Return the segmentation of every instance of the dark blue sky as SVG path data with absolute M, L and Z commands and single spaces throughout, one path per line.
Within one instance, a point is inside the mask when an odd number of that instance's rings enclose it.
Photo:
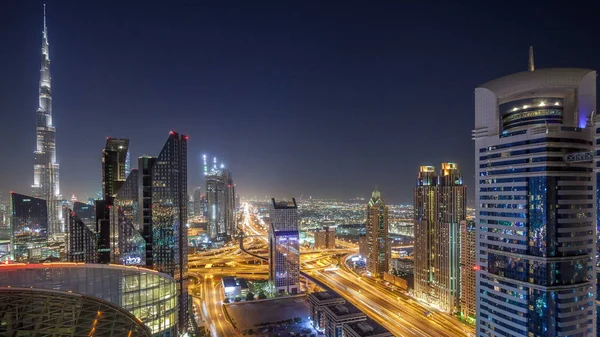
M 437 165 L 445 160 L 458 162 L 471 188 L 474 174 L 473 145 L 470 136 L 473 123 L 473 87 L 508 73 L 526 70 L 528 45 L 535 46 L 536 68 L 564 66 L 600 69 L 599 27 L 593 8 L 569 7 L 566 2 L 524 3 L 471 6 L 461 5 L 406 4 L 400 1 L 56 1 L 49 0 L 47 10 L 52 64 L 54 112 L 62 194 L 83 197 L 100 189 L 100 155 L 106 136 L 130 138 L 133 158 L 143 154 L 157 155 L 171 129 L 189 135 L 189 189 L 201 183 L 201 154 L 207 152 L 224 158 L 234 175 L 240 195 L 342 197 L 367 196 L 377 183 L 388 203 L 412 203 L 412 190 L 419 165 Z M 0 1 L 0 144 L 0 191 L 29 192 L 32 180 L 42 21 L 42 1 Z

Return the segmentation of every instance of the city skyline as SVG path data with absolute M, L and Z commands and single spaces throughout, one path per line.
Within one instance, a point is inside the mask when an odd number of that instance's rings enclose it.
M 53 73 L 54 123 L 57 128 L 58 160 L 61 164 L 61 191 L 64 196 L 92 197 L 101 187 L 97 152 L 102 148 L 106 136 L 131 138 L 133 159 L 158 147 L 165 132 L 179 130 L 190 135 L 190 191 L 202 182 L 201 156 L 208 148 L 229 160 L 241 196 L 313 196 L 343 199 L 365 194 L 377 184 L 386 186 L 388 203 L 410 203 L 413 185 L 411 167 L 452 160 L 463 168 L 466 184 L 472 194 L 474 167 L 470 137 L 473 88 L 491 78 L 526 69 L 527 47 L 533 44 L 538 68 L 569 65 L 599 69 L 598 44 L 583 38 L 593 21 L 581 16 L 578 25 L 569 25 L 574 13 L 549 6 L 545 19 L 530 23 L 526 14 L 532 8 L 522 7 L 522 13 L 509 13 L 514 23 L 507 28 L 499 18 L 493 18 L 483 27 L 478 27 L 477 8 L 457 8 L 420 5 L 382 4 L 368 7 L 350 3 L 341 8 L 316 3 L 264 5 L 242 3 L 234 9 L 216 4 L 177 4 L 166 14 L 158 3 L 149 3 L 142 8 L 130 3 L 119 6 L 110 2 L 100 7 L 76 2 L 48 2 L 48 25 L 52 29 L 51 54 Z M 7 139 L 23 139 L 0 153 L 11 161 L 4 164 L 0 188 L 6 200 L 10 190 L 29 195 L 31 182 L 31 151 L 35 148 L 33 127 L 39 72 L 39 50 L 42 21 L 42 1 L 0 3 L 1 12 L 12 18 L 3 21 L 2 38 L 13 47 L 10 53 L 0 54 L 0 63 L 10 65 L 0 83 L 4 96 L 0 112 L 15 115 L 0 127 L 0 134 Z M 382 155 L 389 159 L 375 182 L 369 174 L 371 160 Z M 566 27 L 550 37 L 543 37 L 558 15 Z M 413 125 L 435 124 L 431 134 L 415 133 Z M 404 144 L 418 144 L 406 164 L 402 148 Z M 359 136 L 365 131 L 376 132 L 381 125 L 383 138 Z M 381 120 L 364 122 L 364 114 L 379 113 Z M 267 173 L 263 165 L 274 156 L 276 160 Z M 444 28 L 461 17 L 463 22 L 444 32 Z M 497 37 L 506 35 L 514 37 L 498 44 Z M 137 128 L 127 128 L 142 118 L 144 122 Z M 268 146 L 275 148 L 268 154 L 261 150 Z M 224 121 L 229 127 L 215 128 Z M 242 141 L 250 134 L 253 141 Z M 247 56 L 238 58 L 240 50 Z

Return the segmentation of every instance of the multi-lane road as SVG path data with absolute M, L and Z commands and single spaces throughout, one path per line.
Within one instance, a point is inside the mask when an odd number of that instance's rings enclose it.
M 311 278 L 328 286 L 392 332 L 394 335 L 406 337 L 419 336 L 426 337 L 430 336 L 441 337 L 468 336 L 475 330 L 449 315 L 438 311 L 421 302 L 416 300 L 401 292 L 394 291 L 370 278 L 358 275 L 346 265 L 345 261 L 356 252 L 356 246 L 346 242 L 339 242 L 345 248 L 327 251 L 301 251 L 301 269 Z M 202 307 L 202 312 L 212 336 L 235 336 L 236 332 L 224 316 L 222 309 L 223 294 L 220 288 L 220 276 L 235 275 L 247 278 L 265 279 L 268 272 L 268 265 L 261 263 L 247 263 L 258 259 L 254 256 L 247 255 L 240 247 L 232 245 L 221 249 L 190 256 L 190 271 L 202 277 L 202 301 L 195 299 L 194 304 Z M 244 231 L 253 236 L 244 239 L 244 246 L 257 248 L 249 251 L 254 254 L 266 247 L 265 225 L 246 206 L 244 224 Z M 424 313 L 428 311 L 434 314 L 428 317 Z M 332 270 L 334 266 L 338 266 L 338 270 Z

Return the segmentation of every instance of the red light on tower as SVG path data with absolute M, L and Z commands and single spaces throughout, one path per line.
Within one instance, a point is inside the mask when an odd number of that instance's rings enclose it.
M 189 137 L 187 135 L 183 137 L 185 138 L 183 139 L 188 140 Z
M 170 135 L 174 135 L 176 133 L 174 131 L 170 131 Z
M 477 266 L 473 266 L 473 270 L 477 271 L 482 269 L 480 268 L 482 267 L 475 265 Z

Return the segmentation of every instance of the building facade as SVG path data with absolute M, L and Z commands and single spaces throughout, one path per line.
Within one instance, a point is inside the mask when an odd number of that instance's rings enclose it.
M 292 202 L 281 201 L 277 202 L 272 198 L 272 207 L 270 212 L 271 226 L 269 233 L 269 278 L 273 285 L 276 292 L 280 293 L 297 294 L 300 290 L 300 283 L 299 274 L 300 263 L 299 259 L 300 253 L 297 208 L 296 200 L 292 197 Z
M 169 137 L 162 150 L 155 160 L 151 170 L 152 192 L 152 255 L 153 269 L 175 277 L 180 307 L 178 318 L 180 330 L 187 331 L 189 314 L 188 309 L 188 260 L 187 227 L 187 202 L 188 198 L 187 185 L 187 136 L 171 131 Z
M 75 294 L 93 297 L 106 303 L 110 303 L 132 314 L 150 330 L 153 336 L 168 337 L 177 336 L 177 315 L 179 307 L 175 281 L 171 276 L 148 269 L 114 265 L 91 264 L 55 263 L 45 263 L 43 264 L 16 264 L 0 266 L 0 287 L 14 287 L 44 289 L 57 291 L 66 294 Z M 90 326 L 86 331 L 90 334 Z M 84 311 L 88 308 L 79 308 Z
M 593 169 L 593 130 L 586 129 L 596 110 L 596 72 L 588 69 L 562 68 L 534 70 L 531 60 L 530 71 L 513 74 L 485 83 L 475 89 L 475 125 L 473 136 L 475 143 L 477 212 L 476 217 L 477 276 L 477 336 L 596 336 L 596 309 L 594 304 L 596 251 L 595 222 L 597 218 L 595 185 Z
M 335 234 L 336 232 L 335 227 L 325 227 L 325 228 L 314 231 L 314 240 L 315 238 L 314 247 L 316 249 L 335 249 L 336 246 L 335 241 Z
M 466 220 L 466 187 L 456 164 L 452 163 L 442 163 L 439 177 L 435 172 L 435 168 L 431 166 L 421 166 L 414 193 L 414 215 L 415 237 L 414 257 L 415 263 L 415 296 L 435 304 L 445 311 L 450 312 L 458 312 L 460 303 L 460 222 Z
M 461 221 L 460 226 L 461 237 L 460 248 L 460 310 L 462 318 L 470 322 L 476 318 L 476 264 L 475 257 L 476 253 L 475 238 L 475 234 L 476 226 L 474 221 Z
M 373 276 L 382 277 L 384 272 L 388 272 L 391 258 L 391 247 L 389 237 L 388 207 L 384 202 L 379 191 L 376 189 L 372 192 L 372 196 L 369 202 L 367 208 L 366 235 L 367 250 L 366 255 L 366 263 L 367 269 Z
M 32 187 L 34 197 L 46 200 L 48 205 L 47 209 L 48 219 L 47 235 L 50 237 L 59 236 L 64 232 L 62 222 L 62 211 L 59 202 L 62 198 L 60 194 L 59 173 L 59 166 L 56 155 L 56 130 L 53 122 L 52 99 L 50 67 L 48 32 L 46 21 L 45 4 L 44 7 L 44 26 L 42 35 L 41 60 L 39 91 L 39 104 L 36 115 L 36 149 L 34 153 L 34 181 Z
M 95 210 L 94 206 L 75 201 L 73 204 L 73 209 L 68 209 L 66 217 L 66 221 L 68 225 L 66 248 L 67 261 L 72 262 L 97 263 L 97 239 L 95 229 Z
M 16 193 L 11 193 L 12 225 L 12 236 L 11 241 L 13 260 L 20 262 L 36 262 L 48 257 L 49 253 L 48 248 L 48 214 L 47 201 L 43 199 L 37 198 Z
M 236 234 L 236 220 L 235 216 L 236 210 L 235 187 L 233 181 L 231 172 L 227 170 L 221 164 L 221 168 L 217 168 L 215 161 L 213 170 L 205 174 L 206 196 L 206 205 L 208 221 L 207 230 L 208 234 L 211 239 L 230 237 Z
M 111 211 L 111 238 L 114 253 L 112 259 L 113 263 L 142 266 L 146 266 L 146 244 L 139 221 L 139 180 L 138 169 L 132 169 L 129 173 L 125 182 L 120 186 L 119 190 L 114 199 Z

